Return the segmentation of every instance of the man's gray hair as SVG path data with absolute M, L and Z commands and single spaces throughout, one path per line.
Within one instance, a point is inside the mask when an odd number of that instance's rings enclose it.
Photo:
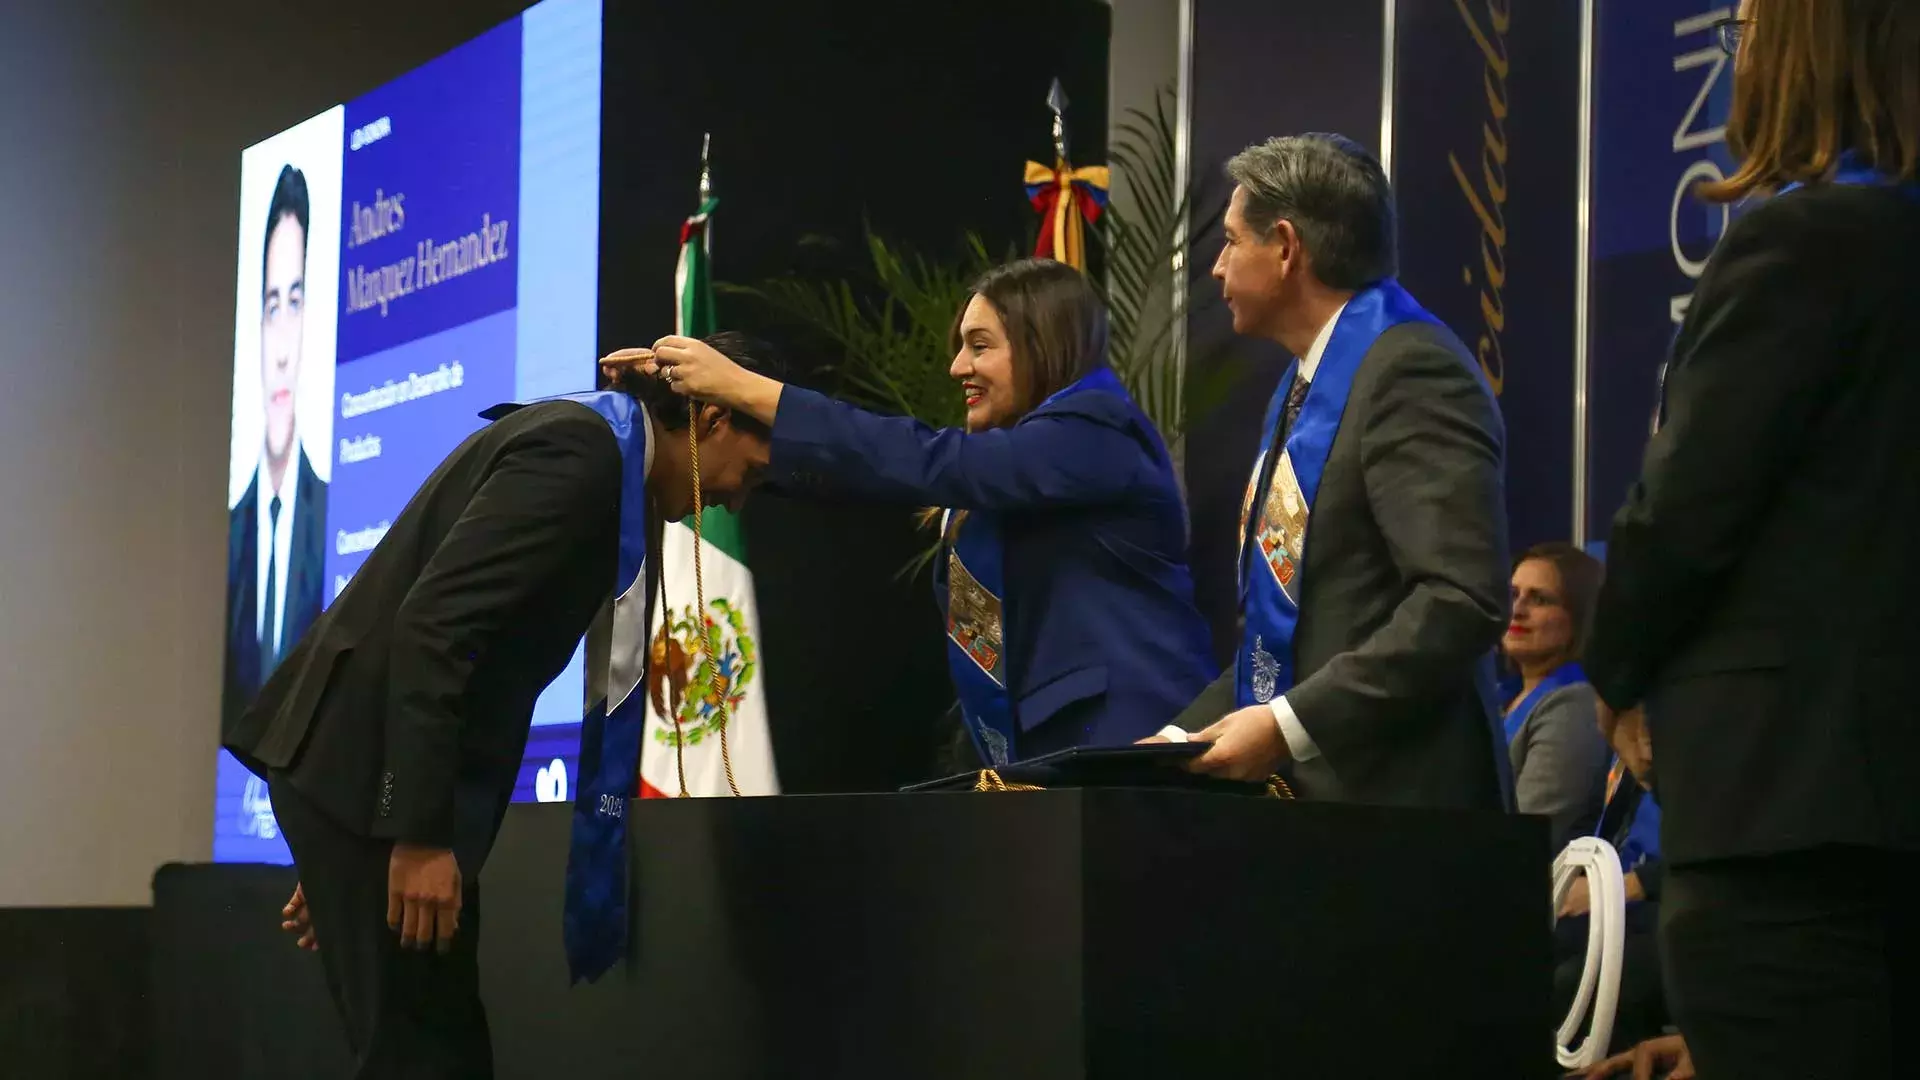
M 1226 166 L 1227 175 L 1246 191 L 1244 220 L 1263 240 L 1271 237 L 1278 220 L 1291 222 L 1308 254 L 1314 275 L 1326 286 L 1352 291 L 1397 274 L 1396 217 L 1391 187 L 1377 158 L 1356 142 L 1338 134 L 1312 133 L 1274 138 L 1249 147 L 1233 157 Z

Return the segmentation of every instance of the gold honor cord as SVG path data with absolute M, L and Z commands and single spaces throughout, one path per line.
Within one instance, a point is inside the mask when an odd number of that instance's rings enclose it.
M 694 551 L 696 590 L 696 618 L 701 650 L 716 688 L 724 770 L 730 791 L 735 797 L 740 795 L 730 758 L 728 699 L 730 684 L 713 652 L 712 637 L 707 629 L 702 557 L 703 535 L 703 499 L 697 433 L 699 403 L 690 397 L 688 401 L 688 440 L 692 476 Z M 676 767 L 681 797 L 689 797 L 684 774 L 684 737 L 676 717 L 675 730 Z
M 1042 786 L 1006 781 L 996 769 L 980 769 L 973 792 L 1000 792 L 1044 790 Z M 1277 774 L 1268 777 L 1265 793 L 1268 798 L 1291 800 L 1296 797 L 1287 782 Z

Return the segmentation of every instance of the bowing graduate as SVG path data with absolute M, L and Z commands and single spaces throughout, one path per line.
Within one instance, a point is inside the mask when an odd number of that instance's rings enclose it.
M 877 415 L 747 370 L 696 340 L 668 337 L 634 361 L 670 376 L 672 387 L 772 425 L 770 481 L 783 489 L 943 508 L 944 557 L 937 564 L 934 589 L 946 615 L 950 666 L 965 723 L 983 764 L 998 765 L 1077 745 L 1124 745 L 1152 733 L 1212 678 L 1207 631 L 1193 603 L 1185 507 L 1165 444 L 1107 364 L 1107 312 L 1081 273 L 1059 262 L 1028 258 L 985 273 L 952 327 L 952 373 L 966 399 L 966 428 L 938 430 L 910 419 Z
M 223 745 L 267 784 L 300 878 L 283 923 L 303 947 L 318 948 L 360 1077 L 490 1077 L 491 1055 L 477 975 L 478 880 L 516 785 L 536 697 L 562 672 L 597 615 L 608 629 L 588 639 L 589 698 L 598 700 L 583 726 L 566 894 L 565 942 L 574 977 L 594 977 L 624 953 L 625 804 L 636 791 L 646 657 L 644 606 L 659 573 L 646 556 L 663 523 L 694 511 L 688 405 L 654 381 L 631 374 L 624 388 L 499 408 L 428 477 L 357 574 L 270 678 L 251 708 L 223 729 Z M 703 500 L 709 505 L 734 504 L 753 486 L 768 454 L 764 425 L 709 404 L 694 419 Z M 761 364 L 737 336 L 716 336 L 715 345 L 750 367 Z

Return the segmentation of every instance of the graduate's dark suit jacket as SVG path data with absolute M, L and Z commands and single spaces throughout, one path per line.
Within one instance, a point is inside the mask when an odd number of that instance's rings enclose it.
M 1149 421 L 1127 398 L 1104 392 L 1080 392 L 1036 409 L 1011 428 L 971 434 L 873 414 L 796 387 L 784 390 L 773 430 L 770 481 L 786 491 L 997 512 L 1003 519 L 1004 633 L 1010 691 L 1018 729 L 1015 750 L 1022 759 L 1075 745 L 1128 745 L 1165 725 L 1214 675 L 1205 625 L 1193 603 L 1185 509 L 1166 449 Z M 935 594 L 945 603 L 945 559 L 936 564 Z
M 1510 805 L 1512 787 L 1492 656 L 1509 614 L 1509 564 L 1504 493 L 1504 425 L 1493 397 L 1467 350 L 1452 333 L 1435 324 L 1403 324 L 1382 333 L 1361 362 L 1311 510 L 1302 571 L 1301 610 L 1293 644 L 1296 679 L 1286 698 L 1321 754 L 1285 768 L 1301 798 L 1380 804 L 1501 809 Z M 1182 728 L 1199 731 L 1235 708 L 1232 667 L 1179 718 Z
M 251 702 L 263 682 L 259 640 L 259 477 L 256 469 L 255 477 L 230 513 L 227 574 L 227 615 L 222 719 L 231 720 Z M 295 477 L 296 491 L 288 563 L 275 583 L 287 605 L 281 632 L 281 656 L 286 655 L 321 613 L 325 586 L 326 514 L 327 485 L 319 479 L 302 448 L 298 451 Z
M 1698 284 L 1666 378 L 1665 417 L 1610 535 L 1607 574 L 1585 667 L 1600 697 L 1615 708 L 1646 704 L 1667 860 L 1676 867 L 1699 860 L 1781 853 L 1832 843 L 1920 849 L 1920 736 L 1912 674 L 1920 649 L 1920 220 L 1920 204 L 1893 189 L 1821 185 L 1778 196 L 1743 215 L 1726 232 Z
M 222 732 L 224 745 L 258 775 L 274 771 L 342 827 L 357 834 L 454 849 L 472 881 L 510 801 L 537 696 L 563 669 L 611 588 L 616 572 L 622 461 L 609 424 L 582 404 L 562 401 L 532 405 L 506 416 L 469 437 L 428 478 L 347 587 L 268 681 L 253 706 Z

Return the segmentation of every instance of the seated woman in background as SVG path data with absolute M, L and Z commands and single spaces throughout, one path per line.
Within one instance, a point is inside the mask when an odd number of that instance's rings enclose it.
M 677 336 L 606 358 L 657 372 L 679 393 L 743 411 L 773 428 L 768 482 L 787 491 L 947 508 L 941 526 L 946 547 L 935 571 L 935 591 L 947 618 L 949 660 L 963 719 L 983 762 L 994 766 L 1078 745 L 1125 745 L 1156 732 L 1206 686 L 1216 672 L 1187 565 L 1188 519 L 1165 444 L 1107 364 L 1107 312 L 1082 273 L 1061 263 L 1027 258 L 990 271 L 977 282 L 951 330 L 952 374 L 966 400 L 966 428 L 938 430 L 908 418 L 880 416 L 744 369 L 699 341 Z
M 1527 550 L 1517 560 L 1511 581 L 1512 617 L 1501 648 L 1518 675 L 1504 720 L 1519 812 L 1550 817 L 1553 850 L 1558 853 L 1574 838 L 1591 832 L 1600 811 L 1609 763 L 1609 751 L 1597 727 L 1595 696 L 1579 664 L 1602 575 L 1601 563 L 1569 543 L 1547 543 Z

